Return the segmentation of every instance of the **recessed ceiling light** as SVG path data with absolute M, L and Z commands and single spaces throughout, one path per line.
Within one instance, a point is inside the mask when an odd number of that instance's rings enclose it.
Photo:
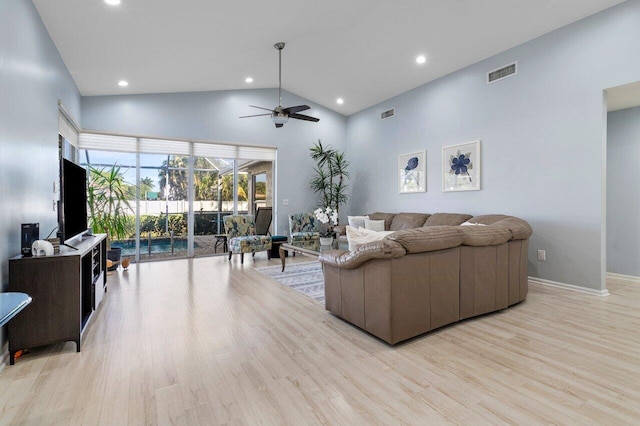
M 122 80 L 117 83 L 119 87 L 125 87 L 129 85 L 128 81 Z
M 247 77 L 245 80 L 246 83 L 252 83 L 254 81 L 252 77 Z
M 416 57 L 416 62 L 419 64 L 424 64 L 426 61 L 426 57 L 424 55 L 420 55 Z
M 341 105 L 345 102 L 344 101 L 342 98 L 337 98 L 336 102 Z
M 104 0 L 105 2 L 106 3 L 110 5 L 119 5 L 121 2 L 121 0 Z

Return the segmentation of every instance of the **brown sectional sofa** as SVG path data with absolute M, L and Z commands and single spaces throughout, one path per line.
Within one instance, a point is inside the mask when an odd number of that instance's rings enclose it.
M 503 215 L 472 216 L 463 214 L 375 213 L 368 216 L 375 220 L 385 219 L 385 229 L 395 231 L 383 240 L 366 244 L 351 252 L 338 250 L 323 252 L 320 257 L 324 269 L 326 304 L 327 310 L 389 343 L 394 344 L 456 321 L 506 308 L 525 299 L 528 291 L 527 275 L 527 259 L 528 239 L 532 232 L 528 223 L 522 219 Z M 480 224 L 475 226 L 458 226 L 465 222 Z

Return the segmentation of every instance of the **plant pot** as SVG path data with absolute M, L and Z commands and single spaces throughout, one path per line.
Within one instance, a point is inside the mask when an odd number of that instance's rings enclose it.
M 333 244 L 333 237 L 320 237 L 320 244 L 323 246 L 329 246 Z
M 122 248 L 118 247 L 111 247 L 111 249 L 107 250 L 107 259 L 111 260 L 114 264 L 107 270 L 111 271 L 115 270 L 119 267 L 118 266 L 121 259 Z

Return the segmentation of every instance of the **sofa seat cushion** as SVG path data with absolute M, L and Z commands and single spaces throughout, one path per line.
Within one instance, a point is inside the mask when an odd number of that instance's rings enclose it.
M 229 251 L 236 253 L 246 253 L 263 251 L 271 249 L 272 241 L 271 236 L 257 235 L 253 235 L 251 236 L 241 236 L 232 238 L 228 241 Z
M 466 214 L 444 213 L 436 213 L 431 215 L 425 222 L 424 226 L 441 226 L 443 225 L 458 226 L 467 221 L 474 216 Z
M 498 214 L 493 214 L 491 215 L 486 215 L 476 216 L 468 221 L 472 223 L 479 223 L 492 226 L 500 226 L 508 228 L 511 232 L 512 236 L 511 240 L 521 240 L 528 239 L 532 234 L 532 229 L 528 222 L 516 217 Z
M 427 219 L 430 217 L 430 214 L 414 213 L 399 213 L 394 216 L 389 228 L 389 230 L 394 231 L 398 231 L 406 229 L 417 228 L 422 227 Z
M 403 246 L 408 253 L 417 253 L 433 251 L 451 248 L 460 246 L 465 238 L 465 234 L 461 227 L 453 226 L 432 226 L 428 227 L 414 228 L 395 232 L 387 237 L 387 238 L 397 242 Z
M 320 232 L 293 232 L 291 235 L 291 240 L 294 241 L 302 241 L 319 240 L 320 236 Z
M 513 237 L 511 232 L 508 228 L 501 226 L 495 225 L 493 226 L 461 226 L 460 228 L 465 235 L 462 244 L 468 246 L 490 246 L 503 244 L 509 241 Z

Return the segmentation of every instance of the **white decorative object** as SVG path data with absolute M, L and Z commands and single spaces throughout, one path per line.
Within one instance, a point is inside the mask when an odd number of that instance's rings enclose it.
M 53 245 L 49 242 L 45 240 L 36 240 L 32 245 L 32 256 L 49 256 L 54 254 L 54 250 Z
M 412 153 L 400 155 L 398 157 L 398 187 L 399 193 L 407 193 L 426 192 L 426 150 Z
M 366 215 L 362 216 L 348 216 L 348 220 L 349 226 L 356 228 L 363 227 L 365 226 L 365 219 L 369 219 L 369 215 Z
M 314 215 L 316 219 L 326 226 L 326 228 L 324 232 L 321 231 L 321 237 L 329 237 L 333 238 L 334 234 L 333 230 L 333 226 L 338 224 L 338 211 L 328 207 L 325 209 L 319 208 L 314 211 Z
M 445 147 L 443 147 L 442 159 L 443 175 L 442 192 L 480 190 L 481 170 L 481 151 L 480 140 L 463 144 Z
M 364 228 L 357 229 L 350 226 L 346 226 L 346 231 L 349 247 L 350 252 L 356 250 L 362 245 L 371 242 L 375 241 L 379 241 L 383 239 L 388 235 L 392 234 L 394 231 L 388 231 L 378 232 L 367 230 Z
M 385 231 L 385 221 L 383 220 L 375 220 L 365 219 L 364 224 L 365 222 L 365 229 L 368 230 L 379 232 L 381 232 Z

